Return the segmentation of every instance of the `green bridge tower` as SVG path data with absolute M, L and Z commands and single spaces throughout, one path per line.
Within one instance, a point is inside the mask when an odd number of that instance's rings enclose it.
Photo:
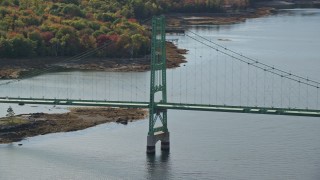
M 163 15 L 158 17 L 153 17 L 152 22 L 152 33 L 151 56 L 151 68 L 150 91 L 150 95 L 149 118 L 149 130 L 147 140 L 147 153 L 155 153 L 155 146 L 157 141 L 161 141 L 161 151 L 169 151 L 170 147 L 169 134 L 167 126 L 167 109 L 160 109 L 156 107 L 156 103 L 166 103 L 167 101 L 166 71 L 166 48 L 165 25 L 165 19 Z M 161 121 L 162 126 L 155 127 L 157 120 Z

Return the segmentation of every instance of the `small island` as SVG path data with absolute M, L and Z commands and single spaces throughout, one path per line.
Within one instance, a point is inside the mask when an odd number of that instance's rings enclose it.
M 126 124 L 133 121 L 144 119 L 146 118 L 148 114 L 147 110 L 143 109 L 135 109 L 113 108 L 83 108 L 77 107 L 75 108 L 69 108 L 70 112 L 58 114 L 37 113 L 29 114 L 23 114 L 14 116 L 13 111 L 8 111 L 8 117 L 0 118 L 0 144 L 6 143 L 17 142 L 29 137 L 51 133 L 66 132 L 75 131 L 84 129 L 104 123 L 116 122 L 117 123 Z

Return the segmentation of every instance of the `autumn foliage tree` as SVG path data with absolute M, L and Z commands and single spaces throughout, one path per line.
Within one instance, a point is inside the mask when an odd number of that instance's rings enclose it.
M 150 50 L 150 34 L 146 28 L 138 22 L 142 19 L 148 19 L 154 15 L 169 12 L 218 12 L 227 0 L 120 0 L 19 0 L 0 0 L 0 58 L 12 58 L 48 56 L 71 56 L 84 51 L 103 46 L 106 42 L 111 44 L 107 47 L 100 49 L 96 56 L 103 57 L 138 57 L 148 54 Z

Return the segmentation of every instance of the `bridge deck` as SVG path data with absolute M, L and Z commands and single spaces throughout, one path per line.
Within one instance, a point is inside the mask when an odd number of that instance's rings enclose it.
M 215 105 L 188 104 L 168 103 L 159 103 L 155 106 L 160 109 L 166 109 L 187 110 L 206 111 L 229 112 L 242 113 L 265 114 L 282 115 L 303 116 L 320 117 L 320 110 L 304 109 L 275 108 L 265 107 L 253 107 L 237 106 Z M 110 101 L 105 101 L 83 100 L 61 99 L 46 99 L 24 98 L 0 97 L 0 103 L 11 103 L 23 105 L 24 104 L 33 104 L 56 105 L 79 106 L 95 106 L 112 107 L 135 108 L 149 108 L 149 102 Z
M 282 115 L 303 116 L 320 117 L 320 110 L 304 109 L 290 109 L 284 108 L 286 109 L 280 108 L 256 107 L 237 106 L 215 105 L 210 105 L 188 104 L 166 103 L 168 104 L 157 104 L 158 109 L 159 108 L 168 109 L 187 110 L 206 111 L 228 112 L 243 113 L 264 114 Z
M 4 103 L 25 104 L 33 104 L 54 105 L 58 105 L 79 106 L 94 106 L 115 107 L 136 108 L 148 108 L 150 103 L 146 102 L 132 102 L 108 101 L 104 101 L 84 100 L 64 99 L 47 99 L 27 98 L 16 98 L 0 97 L 0 103 Z

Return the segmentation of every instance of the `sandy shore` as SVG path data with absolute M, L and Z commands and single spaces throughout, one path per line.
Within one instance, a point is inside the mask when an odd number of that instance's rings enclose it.
M 0 118 L 0 144 L 20 141 L 26 138 L 50 133 L 65 132 L 75 131 L 85 129 L 99 124 L 112 122 L 116 122 L 124 124 L 134 121 L 146 118 L 148 114 L 147 110 L 143 109 L 134 109 L 112 108 L 71 108 L 70 112 L 61 114 L 50 114 L 40 113 L 19 115 L 9 118 Z

